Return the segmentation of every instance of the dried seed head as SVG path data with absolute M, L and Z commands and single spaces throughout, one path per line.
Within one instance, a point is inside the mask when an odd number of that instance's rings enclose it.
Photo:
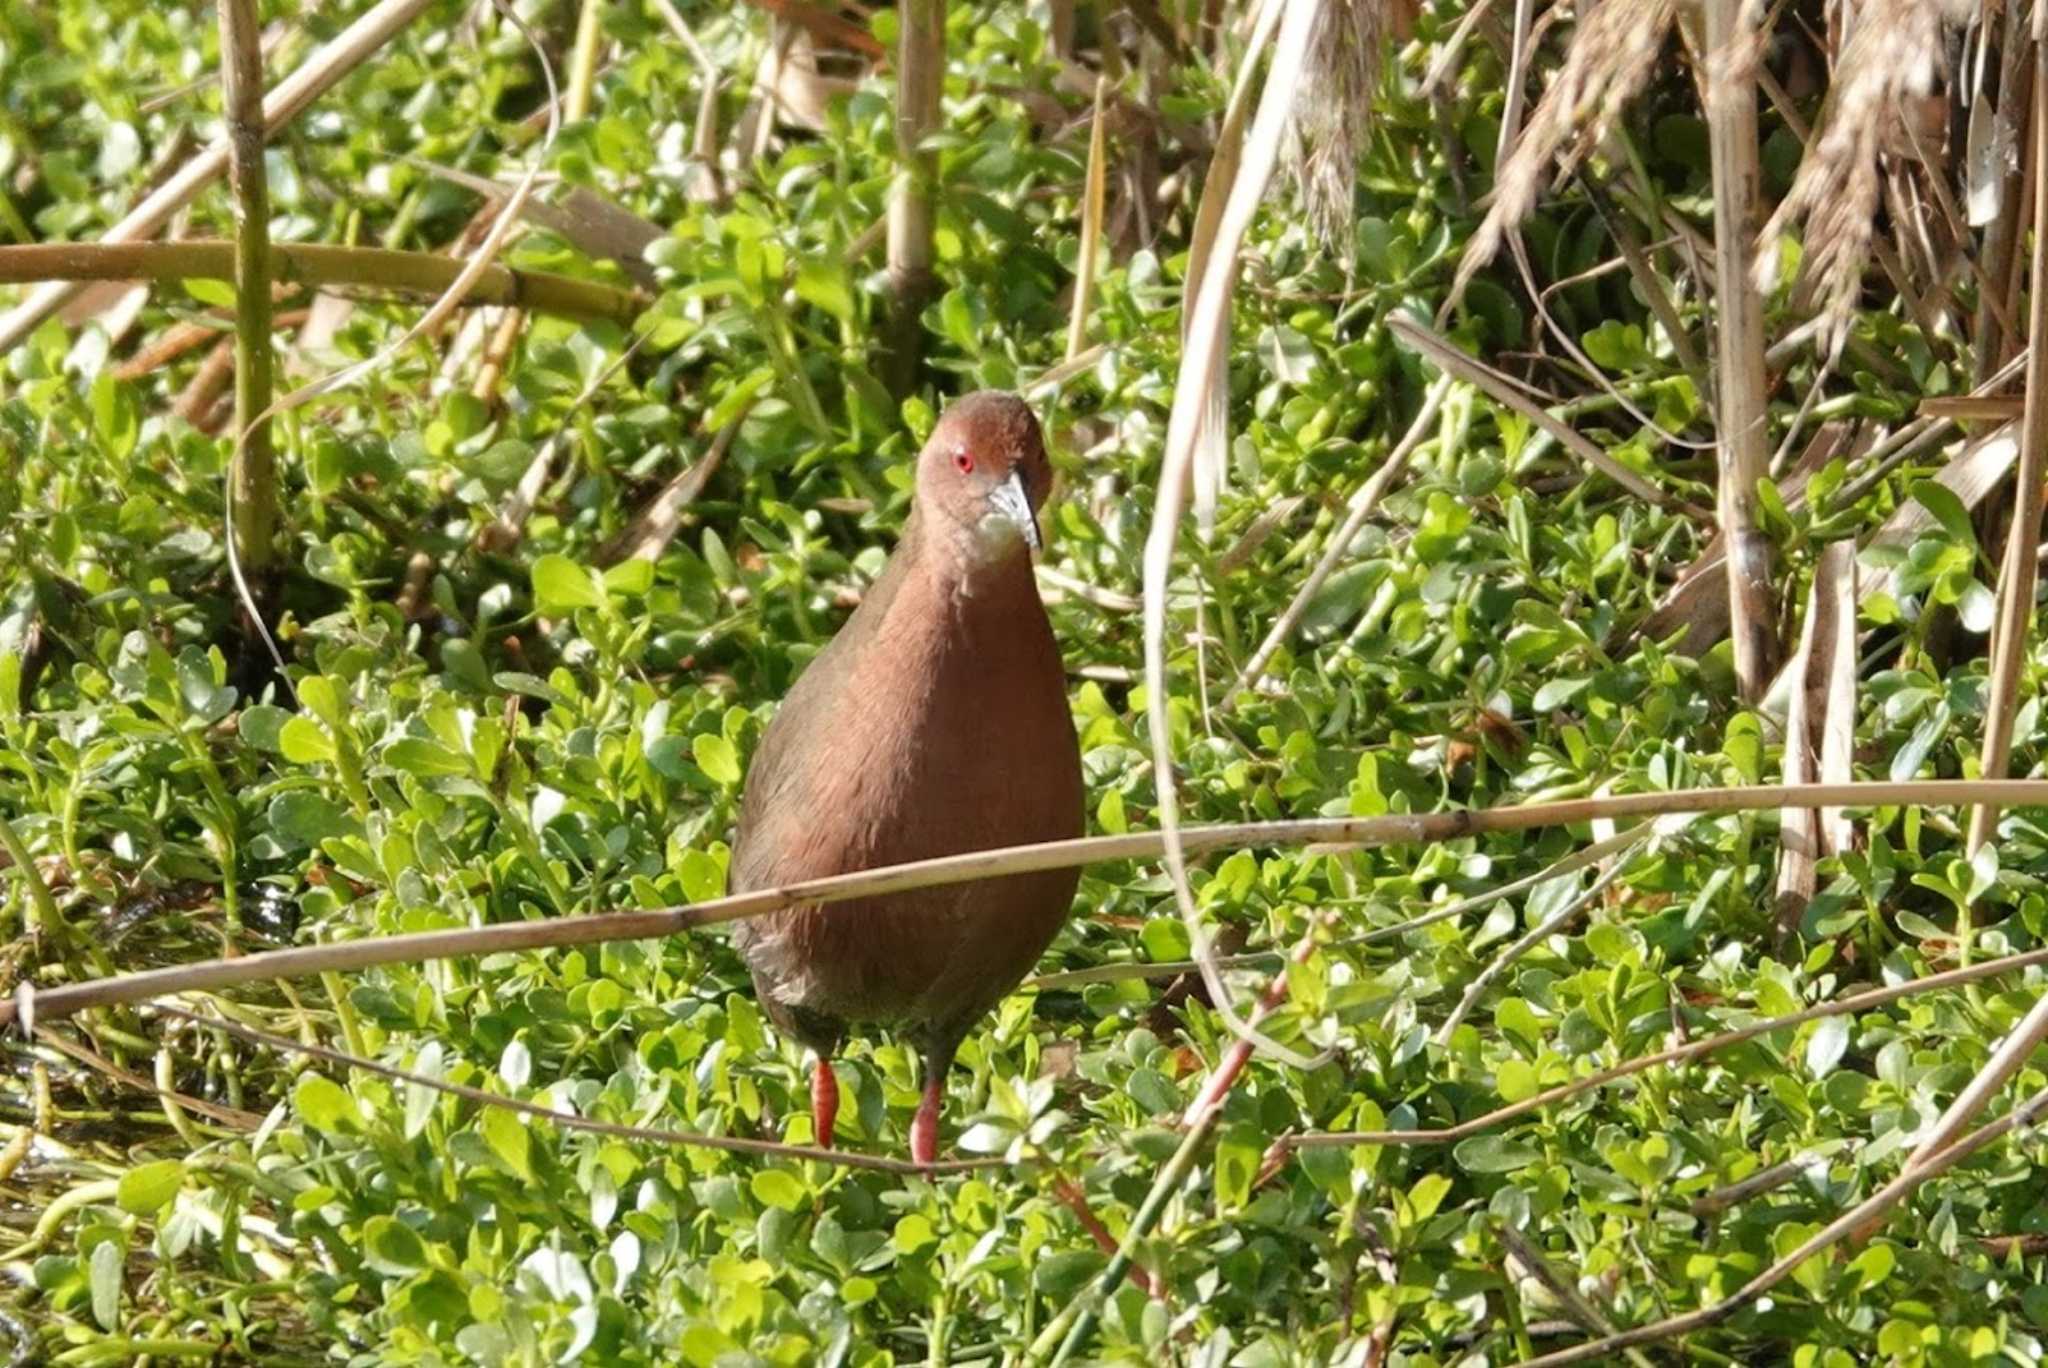
M 1871 247 L 1881 190 L 1879 158 L 1886 146 L 1903 140 L 1901 117 L 1932 91 L 1944 60 L 1941 28 L 1947 7 L 1942 0 L 1867 0 L 1855 8 L 1815 139 L 1809 145 L 1790 191 L 1761 232 L 1754 277 L 1760 289 L 1770 289 L 1776 282 L 1779 238 L 1796 222 L 1804 222 L 1802 274 L 1818 283 L 1825 330 L 1837 336 L 1848 325 Z
M 1292 106 L 1286 157 L 1307 216 L 1326 246 L 1338 247 L 1348 260 L 1352 251 L 1356 173 L 1369 128 L 1373 99 L 1382 67 L 1386 25 L 1385 0 L 1327 0 L 1316 20 L 1301 84 Z
M 1552 158 L 1558 158 L 1557 175 L 1566 175 L 1605 138 L 1625 107 L 1649 81 L 1677 11 L 1676 0 L 1606 0 L 1581 21 L 1563 63 L 1499 171 L 1493 204 L 1469 243 L 1454 285 L 1455 293 L 1497 253 L 1509 228 L 1525 218 L 1548 183 Z

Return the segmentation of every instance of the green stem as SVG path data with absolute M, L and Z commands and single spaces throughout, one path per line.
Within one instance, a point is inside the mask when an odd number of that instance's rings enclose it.
M 334 1008 L 350 1053 L 361 1058 L 370 1058 L 370 1051 L 362 1032 L 361 1024 L 349 999 L 347 986 L 338 972 L 325 972 L 320 975 L 320 980 Z
M 237 808 L 203 739 L 198 733 L 188 730 L 181 733 L 185 748 L 214 808 L 212 818 L 200 815 L 200 822 L 211 830 L 219 844 L 218 861 L 221 870 L 223 906 L 229 931 L 237 934 L 240 929 L 238 875 Z
M 1177 1193 L 1220 1118 L 1223 1108 L 1218 1105 L 1207 1107 L 1155 1181 L 1111 1260 L 1090 1288 L 1045 1327 L 1026 1354 L 1026 1363 L 1040 1363 L 1055 1343 L 1059 1346 L 1051 1361 L 1053 1368 L 1070 1361 L 1084 1346 L 1097 1325 L 1102 1305 L 1123 1281 L 1133 1261 L 1137 1244 L 1148 1236 L 1159 1221 L 1169 1200 Z
M 0 814 L 0 843 L 25 881 L 39 933 L 47 938 L 60 956 L 67 954 L 70 944 L 69 929 L 51 891 L 35 866 L 27 846 L 4 816 Z
M 932 1319 L 929 1333 L 927 1362 L 930 1368 L 945 1368 L 949 1360 L 948 1335 L 948 1297 L 946 1287 L 942 1284 L 932 1297 Z

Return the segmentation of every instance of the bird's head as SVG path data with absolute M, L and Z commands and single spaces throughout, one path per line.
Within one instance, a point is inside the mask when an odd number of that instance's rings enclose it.
M 917 501 L 924 515 L 976 561 L 996 560 L 1022 547 L 1038 549 L 1042 542 L 1035 514 L 1051 490 L 1052 474 L 1039 425 L 1030 408 L 1014 394 L 984 390 L 959 399 L 946 409 L 920 455 L 917 473 Z

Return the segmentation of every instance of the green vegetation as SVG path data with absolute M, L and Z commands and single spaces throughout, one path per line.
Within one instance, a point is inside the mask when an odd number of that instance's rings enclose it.
M 1188 521 L 1168 591 L 1168 698 L 1144 689 L 1140 566 L 1180 364 L 1188 247 L 1241 36 L 1200 27 L 1198 5 L 950 4 L 921 375 L 907 399 L 885 388 L 887 205 L 897 170 L 893 74 L 839 42 L 780 88 L 821 123 L 771 119 L 753 92 L 763 53 L 798 32 L 745 5 L 669 8 L 622 1 L 523 5 L 577 116 L 546 138 L 547 83 L 529 41 L 490 6 L 438 0 L 274 137 L 265 158 L 274 241 L 445 253 L 489 222 L 475 179 L 548 175 L 501 264 L 645 294 L 632 323 L 558 312 L 456 314 L 349 386 L 277 417 L 278 560 L 253 586 L 287 666 L 282 681 L 236 600 L 228 544 L 235 286 L 216 277 L 92 294 L 0 359 L 0 986 L 39 989 L 233 953 L 674 905 L 719 896 L 744 765 L 775 703 L 878 568 L 907 508 L 911 457 L 947 395 L 1023 388 L 1043 415 L 1063 482 L 1043 557 L 1099 834 L 1157 825 L 1149 707 L 1170 720 L 1183 823 L 1414 813 L 1814 777 L 1785 759 L 1783 698 L 1744 704 L 1725 632 L 1654 611 L 1713 538 L 1712 275 L 1708 128 L 1676 42 L 1614 137 L 1521 225 L 1531 280 L 1504 253 L 1438 325 L 1668 500 L 1650 503 L 1396 333 L 1442 314 L 1493 169 L 1509 63 L 1485 24 L 1426 93 L 1465 6 L 1424 6 L 1392 49 L 1339 242 L 1325 242 L 1282 175 L 1249 234 L 1228 333 L 1227 478 L 1208 537 Z M 234 1034 L 252 1030 L 619 1125 L 807 1143 L 805 1061 L 768 1032 L 724 932 L 393 965 L 53 1018 L 0 1044 L 0 1348 L 53 1363 L 992 1363 L 1051 1357 L 1075 1299 L 1107 1292 L 1079 1358 L 1220 1365 L 1511 1362 L 1716 1302 L 1883 1186 L 2044 986 L 2039 968 L 1821 1018 L 1540 1108 L 1447 1145 L 1275 1146 L 1305 1133 L 1444 1128 L 1673 1044 L 2048 942 L 2048 826 L 2017 808 L 1972 855 L 1955 807 L 1852 809 L 1854 839 L 1781 897 L 1785 828 L 1774 811 L 1667 820 L 1596 868 L 1544 871 L 1609 832 L 1591 823 L 1354 850 L 1256 845 L 1192 860 L 1195 898 L 1222 952 L 1242 1011 L 1307 937 L 1264 1032 L 1321 1063 L 1252 1059 L 1180 1182 L 1147 1201 L 1231 1035 L 1190 974 L 1058 976 L 1186 960 L 1191 943 L 1157 862 L 1096 863 L 1043 970 L 962 1048 L 942 1148 L 990 1166 L 934 1179 L 588 1132 Z M 1905 297 L 1874 267 L 1837 363 L 1798 343 L 1772 358 L 1769 446 L 1785 455 L 1755 495 L 1783 646 L 1836 587 L 1823 550 L 1853 540 L 1863 576 L 1849 686 L 1810 695 L 1846 731 L 1831 778 L 1976 777 L 1993 692 L 1984 641 L 2003 591 L 2001 474 L 1950 428 L 1906 447 L 1922 399 L 1963 393 L 2009 355 L 1960 268 L 1934 287 Z M 1874 1233 L 1808 1259 L 1764 1297 L 1673 1342 L 1706 1363 L 2037 1362 L 2048 1325 L 2040 1140 L 2024 1131 L 1929 1179 Z M 220 130 L 219 40 L 210 6 L 0 0 L 0 240 L 89 242 Z M 353 288 L 276 300 L 278 390 L 374 355 L 419 318 L 422 303 Z M 875 1036 L 840 1059 L 847 1148 L 899 1156 L 916 1096 L 913 1051 Z M 1247 685 L 1241 673 L 1436 388 L 1442 405 L 1277 652 Z M 271 83 L 355 17 L 354 7 L 265 0 Z M 1098 73 L 1107 73 L 1100 265 L 1068 366 Z M 1761 155 L 1767 205 L 1791 186 L 1799 133 L 1767 106 Z M 2048 739 L 2024 657 L 2010 773 L 2033 774 Z M 1773 344 L 1812 309 L 1790 272 L 1763 300 Z M 194 201 L 186 236 L 234 235 L 225 180 Z M 1797 1176 L 1749 1194 L 1728 1186 L 1795 1159 Z M 1143 1213 L 1131 1279 L 1106 1254 Z M 851 26 L 896 51 L 893 11 Z M 1990 1115 L 2048 1082 L 2023 1067 Z M 1078 24 L 1067 58 L 1042 26 L 1059 13 Z M 1465 898 L 1466 913 L 1367 940 Z

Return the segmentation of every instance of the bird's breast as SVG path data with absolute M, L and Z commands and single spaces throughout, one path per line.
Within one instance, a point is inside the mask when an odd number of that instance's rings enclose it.
M 1080 763 L 1057 648 L 1035 595 L 1005 604 L 1000 595 L 920 600 L 907 584 L 896 592 L 887 616 L 826 667 L 794 710 L 779 714 L 760 748 L 769 773 L 749 773 L 746 826 L 735 860 L 735 886 L 760 888 L 863 869 L 1079 835 L 1083 824 Z M 981 1012 L 1028 971 L 1068 913 L 1077 873 L 1053 871 L 916 890 L 777 914 L 747 925 L 737 940 L 763 988 L 788 1003 L 848 1021 L 940 1021 Z

